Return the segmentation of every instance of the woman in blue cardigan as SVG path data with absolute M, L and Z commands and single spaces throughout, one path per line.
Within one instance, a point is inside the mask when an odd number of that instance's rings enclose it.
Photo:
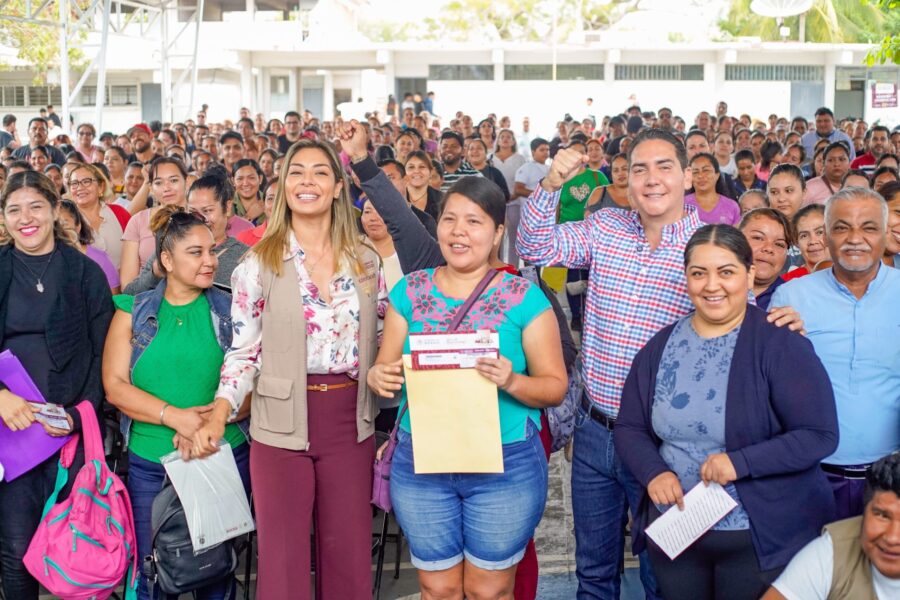
M 616 451 L 647 492 L 636 512 L 634 527 L 634 553 L 647 547 L 664 596 L 668 600 L 759 599 L 790 559 L 831 520 L 834 512 L 833 496 L 818 463 L 837 446 L 838 431 L 833 394 L 829 378 L 808 339 L 767 322 L 765 312 L 746 302 L 754 280 L 753 254 L 742 232 L 728 225 L 707 225 L 694 233 L 685 250 L 687 290 L 696 310 L 656 334 L 635 358 L 624 388 L 615 439 Z M 647 543 L 644 528 L 672 505 L 683 506 L 683 495 L 700 482 L 721 484 L 739 505 L 673 561 L 652 542 Z

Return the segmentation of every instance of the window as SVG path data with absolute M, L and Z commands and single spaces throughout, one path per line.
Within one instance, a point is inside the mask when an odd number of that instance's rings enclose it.
M 604 65 L 600 64 L 563 64 L 557 66 L 557 80 L 604 80 Z
M 824 67 L 811 65 L 726 65 L 725 79 L 733 81 L 814 81 L 818 82 L 824 80 Z
M 552 77 L 552 65 L 516 65 L 508 64 L 504 66 L 504 80 L 550 80 Z
M 113 85 L 107 87 L 104 102 L 104 106 L 138 106 L 138 85 Z M 97 99 L 97 86 L 85 86 L 82 87 L 79 97 L 79 104 L 82 106 L 92 106 L 96 105 Z
M 19 107 L 25 107 L 25 86 L 13 86 L 0 86 L 0 106 Z
M 558 64 L 557 69 L 557 80 L 604 80 L 604 66 L 600 64 Z M 552 65 L 504 65 L 504 79 L 509 80 L 552 80 Z
M 494 69 L 493 65 L 429 65 L 429 80 L 482 80 L 489 81 L 494 79 Z
M 704 77 L 703 65 L 699 64 L 674 65 L 656 64 L 652 65 L 615 65 L 615 80 L 670 80 L 693 81 L 702 81 Z
M 138 103 L 138 85 L 112 85 L 106 99 L 108 104 L 115 106 L 136 106 Z

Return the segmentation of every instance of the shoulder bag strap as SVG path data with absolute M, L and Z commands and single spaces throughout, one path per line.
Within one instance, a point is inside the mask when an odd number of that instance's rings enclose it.
M 84 441 L 85 451 L 85 464 L 95 460 L 104 462 L 105 458 L 103 444 L 100 433 L 97 417 L 93 407 L 88 401 L 84 400 L 77 405 L 76 407 L 80 414 L 82 423 L 82 429 L 81 436 Z
M 455 332 L 461 324 L 463 320 L 477 300 L 486 289 L 497 273 L 497 270 L 492 268 L 487 273 L 483 279 L 478 284 L 463 304 L 458 310 L 450 324 L 447 331 L 449 333 Z

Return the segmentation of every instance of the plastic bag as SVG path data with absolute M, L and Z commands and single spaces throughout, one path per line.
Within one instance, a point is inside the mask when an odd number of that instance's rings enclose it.
M 161 461 L 183 506 L 195 554 L 224 541 L 252 531 L 255 527 L 247 498 L 230 445 L 222 442 L 218 452 L 206 458 L 184 461 L 177 451 L 162 457 Z

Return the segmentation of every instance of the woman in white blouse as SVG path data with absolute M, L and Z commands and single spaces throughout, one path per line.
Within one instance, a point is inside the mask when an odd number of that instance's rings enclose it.
M 380 258 L 361 238 L 340 161 L 329 144 L 303 138 L 288 150 L 280 175 L 280 185 L 266 232 L 232 276 L 234 336 L 231 350 L 226 354 L 214 407 L 206 426 L 194 438 L 194 453 L 199 457 L 214 451 L 228 420 L 252 394 L 250 429 L 253 440 L 250 463 L 259 538 L 259 573 L 257 595 L 268 600 L 310 599 L 310 534 L 315 517 L 317 598 L 363 598 L 371 595 L 371 492 L 375 404 L 365 377 L 375 358 L 377 339 L 387 304 L 387 293 Z

